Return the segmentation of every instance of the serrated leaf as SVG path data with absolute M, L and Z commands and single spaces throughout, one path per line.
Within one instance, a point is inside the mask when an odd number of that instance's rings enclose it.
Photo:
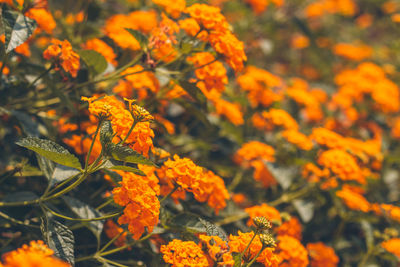
M 220 227 L 212 223 L 201 218 L 199 218 L 200 221 L 204 226 L 206 230 L 207 235 L 210 236 L 217 236 L 221 238 L 222 240 L 227 241 L 227 236 L 224 230 Z
M 49 248 L 53 250 L 55 256 L 68 262 L 73 266 L 74 264 L 74 237 L 72 231 L 66 226 L 50 217 L 49 217 L 47 222 L 42 222 L 41 228 L 44 239 Z
M 14 202 L 31 201 L 39 198 L 36 194 L 30 191 L 19 191 L 21 192 L 12 193 L 5 196 L 2 200 L 2 202 Z
M 2 14 L 2 20 L 4 29 L 5 37 L 5 43 L 6 53 L 8 53 L 17 47 L 25 42 L 33 33 L 37 25 L 35 21 L 25 16 L 21 13 L 16 11 L 9 10 L 3 7 Z
M 102 73 L 107 69 L 107 62 L 103 55 L 93 50 L 82 50 L 78 52 L 81 58 L 85 63 L 90 70 L 94 72 L 95 75 Z
M 199 218 L 193 214 L 183 213 L 181 213 L 171 218 L 169 222 L 170 225 L 178 229 L 192 233 L 204 233 L 206 232 L 206 228 Z
M 140 45 L 142 49 L 146 48 L 148 43 L 148 39 L 144 34 L 139 31 L 133 29 L 127 28 L 124 29 L 129 32 L 138 42 Z
M 61 182 L 71 177 L 80 173 L 77 169 L 62 165 L 58 164 L 57 164 L 52 174 L 50 181 L 50 186 L 54 186 L 53 185 Z
M 80 170 L 81 169 L 81 165 L 77 157 L 68 152 L 66 149 L 54 142 L 49 140 L 41 139 L 34 137 L 26 137 L 15 143 L 18 145 L 29 149 L 34 151 L 40 155 L 57 163 Z
M 137 152 L 130 148 L 129 147 L 116 144 L 111 144 L 109 145 L 109 149 L 108 151 L 113 158 L 117 160 L 131 163 L 149 165 L 155 165 L 153 162 Z
M 71 209 L 74 213 L 82 219 L 92 219 L 97 218 L 102 216 L 102 214 L 98 211 L 92 207 L 85 203 L 84 203 L 77 199 L 70 197 L 64 196 L 63 198 L 66 203 Z M 98 240 L 100 239 L 100 236 L 103 229 L 103 225 L 104 225 L 103 221 L 92 221 L 87 223 L 88 228 L 92 231 Z
M 136 168 L 128 166 L 124 166 L 118 165 L 117 166 L 113 166 L 108 169 L 116 170 L 120 170 L 128 172 L 131 172 L 138 175 L 142 176 L 146 176 L 146 174 L 142 171 Z

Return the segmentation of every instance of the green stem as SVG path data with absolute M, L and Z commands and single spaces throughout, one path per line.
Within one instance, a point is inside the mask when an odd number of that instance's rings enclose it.
M 86 171 L 88 166 L 90 156 L 95 142 L 99 131 L 102 123 L 102 120 L 100 120 L 97 126 L 92 142 L 87 155 L 85 162 L 85 166 L 84 170 Z
M 53 215 L 67 220 L 74 221 L 87 222 L 104 220 L 119 216 L 120 214 L 121 216 L 122 212 L 117 212 L 112 214 L 108 214 L 100 217 L 88 219 L 76 218 L 69 217 L 58 213 L 43 205 L 43 207 Z
M 118 235 L 114 236 L 109 242 L 100 249 L 97 253 L 101 253 L 106 249 L 113 243 L 121 236 L 125 233 L 125 230 L 121 231 L 123 232 L 118 233 Z
M 258 231 L 256 231 L 251 239 L 247 245 L 243 252 L 241 252 L 240 257 L 241 261 L 240 262 L 240 266 L 243 259 L 243 255 L 244 256 L 247 250 L 250 246 L 253 241 L 258 234 Z
M 256 260 L 265 248 L 263 245 L 262 247 L 258 252 L 254 258 L 246 265 L 246 267 L 250 267 Z
M 122 264 L 119 263 L 102 257 L 99 258 L 100 261 L 104 261 L 113 265 L 120 267 L 129 267 L 129 266 Z
M 53 64 L 42 73 L 34 80 L 27 86 L 27 90 L 28 90 L 35 85 L 35 83 L 43 77 L 48 73 L 54 68 L 54 64 Z
M 112 198 L 108 199 L 108 200 L 97 207 L 96 210 L 99 210 L 112 203 L 113 202 L 113 198 Z
M 13 218 L 2 212 L 0 212 L 0 216 L 14 223 L 22 225 L 33 228 L 39 229 L 40 227 L 36 225 L 32 225 L 19 220 Z
M 137 122 L 134 118 L 134 121 L 126 136 L 125 135 L 124 139 L 118 144 L 123 145 L 128 138 L 132 132 L 137 123 Z
M 179 188 L 179 185 L 175 185 L 175 187 L 166 195 L 160 200 L 160 205 L 169 197 Z
M 100 253 L 99 255 L 102 257 L 102 256 L 106 256 L 123 250 L 132 246 L 136 244 L 146 240 L 152 236 L 154 234 L 150 233 L 148 234 L 142 238 L 136 241 L 134 241 L 130 243 L 125 245 L 108 251 Z

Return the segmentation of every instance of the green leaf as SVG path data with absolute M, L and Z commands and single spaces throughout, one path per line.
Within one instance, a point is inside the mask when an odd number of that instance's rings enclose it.
M 81 165 L 77 157 L 68 152 L 66 149 L 54 142 L 49 140 L 41 139 L 34 137 L 26 137 L 15 143 L 18 145 L 29 149 L 34 151 L 40 155 L 57 163 L 80 170 L 81 169 Z
M 62 197 L 66 203 L 76 215 L 83 219 L 92 219 L 97 218 L 102 216 L 102 214 L 98 211 L 92 207 L 87 204 L 82 202 L 79 200 L 69 197 L 65 196 L 63 197 Z M 85 223 L 84 223 L 94 234 L 96 236 L 97 240 L 100 240 L 100 236 L 102 232 L 104 222 L 102 221 L 93 221 Z
M 39 198 L 36 194 L 30 191 L 21 191 L 19 192 L 18 192 L 6 195 L 2 200 L 4 202 L 14 202 L 31 201 Z
M 78 52 L 80 56 L 87 66 L 95 75 L 103 73 L 106 69 L 108 65 L 108 64 L 105 58 L 99 53 L 93 50 L 82 50 Z
M 169 225 L 177 229 L 188 232 L 193 233 L 206 233 L 207 230 L 205 226 L 200 220 L 200 218 L 193 214 L 185 213 L 181 213 L 171 218 L 169 222 Z
M 47 221 L 42 221 L 41 228 L 45 243 L 54 251 L 54 255 L 68 262 L 73 266 L 74 264 L 74 237 L 72 231 L 66 226 L 57 221 L 50 217 L 49 216 Z
M 116 144 L 111 144 L 109 145 L 109 149 L 108 151 L 113 158 L 117 160 L 132 163 L 138 164 L 151 165 L 156 166 L 153 162 L 137 152 L 130 148 L 129 147 Z
M 139 43 L 142 49 L 146 48 L 148 44 L 148 38 L 143 34 L 139 31 L 133 29 L 127 28 L 124 29 L 129 32 Z
M 2 20 L 4 29 L 5 37 L 5 43 L 6 53 L 8 53 L 17 47 L 25 42 L 33 33 L 37 25 L 35 21 L 25 16 L 21 13 L 16 11 L 9 10 L 3 7 L 2 14 Z
M 128 172 L 131 172 L 138 175 L 142 176 L 146 176 L 146 174 L 142 171 L 136 168 L 128 166 L 116 165 L 118 166 L 113 166 L 108 169 L 116 170 L 120 170 Z
M 197 100 L 202 107 L 203 108 L 205 108 L 207 103 L 207 99 L 206 98 L 199 88 L 196 85 L 196 84 L 185 81 L 179 81 L 179 85 L 196 100 Z
M 54 186 L 53 185 L 61 182 L 71 177 L 80 173 L 77 169 L 62 165 L 58 164 L 57 164 L 52 174 L 50 181 L 50 186 Z
M 220 227 L 212 223 L 201 218 L 199 218 L 200 221 L 204 226 L 206 230 L 207 235 L 210 236 L 217 236 L 221 238 L 222 240 L 227 241 L 227 236 L 224 230 Z

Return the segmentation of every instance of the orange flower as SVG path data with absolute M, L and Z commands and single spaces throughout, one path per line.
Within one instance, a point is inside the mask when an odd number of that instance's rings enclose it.
M 189 14 L 191 18 L 196 20 L 197 24 L 205 29 L 209 32 L 208 39 L 209 42 L 216 52 L 224 56 L 227 63 L 236 71 L 240 71 L 243 67 L 243 61 L 248 60 L 244 52 L 244 44 L 235 37 L 230 31 L 225 17 L 221 13 L 220 8 L 211 6 L 204 4 L 197 4 L 187 7 L 185 12 Z M 191 28 L 193 28 L 193 24 L 189 29 L 190 32 L 195 32 Z
M 95 38 L 87 41 L 86 42 L 83 46 L 84 49 L 93 50 L 99 53 L 109 62 L 115 66 L 117 65 L 116 56 L 112 48 L 103 41 L 99 39 Z
M 250 207 L 245 209 L 245 212 L 249 214 L 250 218 L 247 222 L 247 225 L 250 226 L 254 225 L 253 220 L 256 217 L 264 217 L 269 220 L 274 222 L 281 223 L 281 216 L 278 210 L 273 207 L 263 203 L 262 205 Z
M 43 241 L 39 240 L 40 241 L 31 241 L 29 245 L 23 245 L 22 247 L 15 250 L 7 253 L 2 256 L 3 263 L 0 262 L 0 266 L 9 267 L 32 267 L 41 266 L 64 267 L 69 267 L 69 264 L 57 258 L 53 257 L 54 252 L 45 245 Z
M 343 150 L 337 149 L 331 149 L 321 153 L 318 158 L 318 164 L 324 167 L 329 169 L 333 175 L 337 175 L 341 179 L 344 181 L 354 180 L 361 184 L 365 184 L 366 182 L 364 175 L 362 171 L 357 163 L 355 158 L 351 155 Z
M 218 98 L 213 101 L 214 106 L 215 104 L 216 112 L 217 114 L 225 116 L 226 118 L 236 126 L 245 124 L 244 123 L 243 114 L 241 110 L 240 109 L 240 105 L 238 104 L 232 103 L 222 99 Z
M 345 16 L 352 16 L 356 13 L 358 9 L 357 6 L 353 0 L 343 0 L 339 1 L 335 0 L 318 0 L 308 5 L 305 10 L 306 15 L 311 18 L 320 17 L 324 15 L 325 14 L 333 14 L 337 13 L 341 14 Z
M 298 130 L 299 127 L 297 123 L 289 113 L 282 109 L 277 109 L 271 108 L 268 112 L 264 111 L 262 113 L 262 117 L 271 125 L 275 126 L 279 126 L 287 130 Z
M 375 214 L 379 215 L 383 215 L 383 214 L 398 222 L 400 222 L 400 207 L 389 204 L 373 204 L 371 208 L 374 212 Z
M 344 201 L 345 203 L 350 209 L 357 210 L 364 212 L 369 212 L 371 208 L 371 204 L 360 194 L 353 191 L 348 188 L 343 188 L 343 189 L 336 192 L 336 195 Z
M 226 70 L 221 62 L 215 60 L 215 58 L 210 52 L 206 52 L 195 53 L 192 57 L 188 57 L 187 60 L 193 64 L 195 68 L 195 74 L 198 80 L 198 83 L 202 83 L 201 88 L 205 88 L 208 92 L 214 89 L 222 93 L 225 89 L 225 85 L 228 83 L 228 79 L 227 75 Z
M 178 18 L 183 10 L 185 10 L 186 6 L 186 1 L 184 0 L 152 0 L 153 2 L 154 3 L 160 6 L 165 9 L 165 11 L 169 14 L 174 18 Z
M 124 49 L 139 50 L 141 49 L 139 42 L 124 28 L 128 28 L 141 31 L 144 33 L 149 33 L 152 29 L 157 27 L 157 16 L 156 12 L 152 11 L 135 11 L 126 15 L 120 14 L 115 15 L 108 18 L 103 29 L 104 33 L 110 38 L 119 46 Z
M 248 92 L 248 97 L 250 104 L 254 107 L 261 105 L 261 106 L 266 107 L 270 106 L 272 103 L 280 101 L 282 98 L 282 94 L 281 94 L 275 90 L 283 86 L 283 81 L 278 77 L 265 70 L 260 69 L 252 66 L 248 66 L 245 70 L 245 73 L 241 75 L 236 79 L 239 85 L 244 91 Z
M 286 130 L 281 133 L 284 138 L 289 142 L 304 150 L 308 150 L 312 149 L 313 145 L 312 141 L 305 135 L 295 130 Z
M 250 141 L 246 143 L 237 151 L 236 152 L 234 156 L 234 161 L 239 164 L 245 164 L 245 165 L 249 162 L 255 160 L 265 160 L 270 162 L 274 162 L 275 160 L 274 155 L 275 151 L 274 151 L 273 147 L 270 146 L 266 144 L 256 141 Z
M 133 235 L 133 239 L 139 239 L 145 230 L 145 226 L 150 234 L 153 230 L 154 226 L 158 223 L 158 219 L 160 207 L 159 199 L 157 198 L 158 192 L 151 186 L 154 182 L 149 179 L 144 178 L 141 176 L 128 172 L 120 171 L 115 171 L 122 176 L 122 180 L 120 183 L 120 187 L 114 188 L 113 192 L 115 203 L 125 207 L 124 209 L 124 213 L 118 220 L 118 224 L 128 224 L 128 229 Z
M 276 233 L 281 236 L 283 235 L 287 235 L 295 238 L 299 240 L 303 239 L 302 238 L 302 228 L 301 224 L 297 218 L 295 217 L 291 217 L 290 220 L 283 223 L 277 228 L 275 230 Z
M 24 14 L 28 17 L 36 21 L 38 25 L 39 28 L 49 34 L 52 34 L 53 31 L 56 27 L 56 23 L 51 13 L 45 9 L 43 8 L 31 8 Z
M 111 220 L 107 220 L 105 224 L 104 225 L 104 231 L 108 238 L 112 239 L 118 235 L 120 235 L 114 242 L 115 246 L 120 247 L 126 244 L 127 238 L 127 233 L 123 233 L 124 230 L 116 224 Z
M 131 67 L 122 72 L 121 75 L 127 75 L 123 78 L 126 80 L 120 80 L 118 84 L 113 89 L 113 91 L 122 97 L 130 98 L 134 97 L 140 100 L 147 98 L 149 93 L 147 92 L 149 91 L 153 94 L 157 93 L 160 87 L 158 79 L 155 77 L 154 73 L 147 71 L 143 71 L 144 69 L 141 65 L 136 65 L 133 67 Z
M 323 118 L 323 114 L 319 103 L 326 101 L 326 92 L 317 91 L 314 89 L 310 90 L 308 83 L 304 80 L 297 78 L 291 80 L 292 84 L 287 90 L 287 95 L 292 99 L 299 105 L 304 107 L 304 115 L 307 120 L 312 121 L 318 121 Z
M 254 232 L 244 233 L 238 231 L 238 236 L 230 235 L 229 238 L 229 242 L 228 244 L 230 248 L 231 252 L 238 253 L 242 253 L 250 242 L 254 235 Z M 257 257 L 256 261 L 260 263 L 264 264 L 264 266 L 278 267 L 281 260 L 279 256 L 275 254 L 275 248 L 268 247 L 264 249 L 262 253 Z M 258 234 L 251 243 L 249 247 L 243 257 L 246 261 L 250 261 L 251 259 L 255 257 L 262 247 L 260 239 Z
M 219 236 L 212 236 L 200 235 L 199 238 L 206 246 L 208 251 L 208 253 L 212 260 L 217 263 L 218 266 L 233 266 L 234 264 L 235 263 L 231 254 L 229 251 L 228 243 L 227 242 L 222 240 Z
M 70 73 L 72 77 L 76 77 L 80 66 L 80 58 L 78 54 L 72 50 L 71 44 L 67 40 L 61 41 L 53 38 L 52 42 L 53 44 L 51 45 L 44 51 L 43 56 L 47 61 L 53 59 L 56 61 L 56 65 L 60 65 L 65 71 Z
M 168 193 L 174 188 L 174 184 L 176 184 L 185 191 L 193 193 L 196 200 L 200 202 L 206 202 L 210 207 L 214 208 L 215 212 L 217 213 L 227 205 L 225 200 L 229 198 L 229 195 L 224 183 L 223 179 L 216 175 L 211 171 L 207 171 L 193 163 L 193 161 L 187 158 L 181 158 L 177 155 L 174 155 L 173 160 L 169 159 L 163 165 L 157 172 L 161 180 L 161 184 L 166 183 L 169 189 L 165 190 L 161 189 L 162 193 L 166 192 Z M 176 194 L 175 199 L 181 196 Z M 174 194 L 172 196 L 174 199 Z
M 250 166 L 254 168 L 253 178 L 257 181 L 263 182 L 262 183 L 265 188 L 278 184 L 274 177 L 271 173 L 263 160 L 252 160 L 249 164 L 251 165 Z
M 183 241 L 175 239 L 167 244 L 169 245 L 161 245 L 160 251 L 163 255 L 164 261 L 172 265 L 172 267 L 189 266 L 207 267 L 210 266 L 206 256 L 202 250 L 201 247 L 192 241 Z
M 228 31 L 223 32 L 211 32 L 209 36 L 209 41 L 211 45 L 217 53 L 223 55 L 224 59 L 227 63 L 233 70 L 237 72 L 243 70 L 243 62 L 247 60 L 247 57 L 244 51 L 244 46 L 243 42 L 239 41 L 235 35 Z
M 284 3 L 284 0 L 246 0 L 246 1 L 252 8 L 254 12 L 258 15 L 259 15 L 266 10 L 267 6 L 272 2 L 277 6 L 281 7 Z
M 281 260 L 281 264 L 278 266 L 287 267 L 292 266 L 305 267 L 309 265 L 308 253 L 302 244 L 295 238 L 287 235 L 277 236 L 277 253 Z
M 308 243 L 307 246 L 306 246 L 310 257 L 311 263 L 311 267 L 335 267 L 337 266 L 339 262 L 339 258 L 338 257 L 335 253 L 334 249 L 328 246 L 321 242 L 316 242 L 318 243 Z
M 170 62 L 175 59 L 178 54 L 173 45 L 176 45 L 178 42 L 175 35 L 180 31 L 178 24 L 170 19 L 164 14 L 162 14 L 162 19 L 158 27 L 154 28 L 151 32 L 151 36 L 149 39 L 149 47 L 152 51 L 153 56 L 158 60 L 162 60 L 165 62 Z
M 297 35 L 294 35 L 291 41 L 291 47 L 295 49 L 303 49 L 309 46 L 310 41 L 309 40 L 306 36 L 299 34 L 295 34 Z
M 371 47 L 364 44 L 356 44 L 338 43 L 340 44 L 336 44 L 333 48 L 334 53 L 339 56 L 343 57 L 347 59 L 355 61 L 359 61 L 363 60 L 372 56 L 373 50 Z
M 391 239 L 390 239 L 381 243 L 381 246 L 389 252 L 395 255 L 399 260 L 400 258 L 400 238 L 393 238 Z
M 96 96 L 90 98 L 82 97 L 82 100 L 89 102 L 89 111 L 91 115 L 99 117 L 103 116 L 108 118 L 111 122 L 114 131 L 119 139 L 124 139 L 133 124 L 134 120 L 128 110 L 126 110 L 124 104 L 114 96 L 105 96 L 101 99 Z M 152 139 L 154 136 L 154 132 L 150 127 L 150 123 L 148 121 L 137 123 L 129 136 L 126 140 L 126 144 L 138 152 L 147 156 L 149 150 L 153 148 L 153 143 Z

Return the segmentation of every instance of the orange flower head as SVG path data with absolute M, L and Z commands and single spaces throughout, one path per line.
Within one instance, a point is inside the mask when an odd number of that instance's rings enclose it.
M 23 245 L 22 247 L 15 250 L 7 253 L 2 256 L 3 263 L 0 262 L 0 266 L 9 267 L 32 267 L 41 266 L 64 267 L 70 267 L 71 265 L 53 256 L 54 252 L 45 245 L 43 241 L 39 240 L 40 241 L 31 241 L 29 245 Z
M 55 60 L 57 66 L 59 64 L 64 70 L 66 72 L 70 73 L 72 77 L 76 77 L 80 66 L 80 58 L 78 54 L 72 50 L 71 44 L 67 40 L 61 41 L 53 38 L 52 42 L 53 44 L 51 45 L 44 51 L 43 56 L 46 60 Z
M 360 194 L 348 188 L 343 188 L 343 189 L 336 192 L 336 195 L 343 200 L 346 205 L 347 206 L 351 209 L 354 210 L 358 210 L 364 212 L 369 212 L 371 209 L 371 204 Z
M 310 257 L 311 263 L 311 267 L 335 267 L 339 264 L 339 259 L 334 250 L 334 249 L 328 246 L 321 242 L 316 242 L 318 243 L 308 243 L 307 246 L 306 246 Z
M 192 241 L 184 241 L 176 239 L 170 242 L 166 245 L 161 245 L 160 251 L 163 255 L 164 262 L 171 264 L 172 267 L 189 266 L 207 267 L 210 266 L 206 256 L 202 250 L 201 247 Z
M 381 243 L 381 245 L 384 249 L 393 254 L 399 259 L 400 259 L 400 238 L 393 238 L 391 239 L 390 239 Z
M 280 266 L 292 266 L 305 267 L 309 265 L 308 253 L 306 249 L 300 242 L 300 241 L 293 237 L 286 235 L 276 237 L 278 242 L 277 251 L 278 255 L 284 263 Z
M 257 217 L 264 217 L 270 221 L 273 222 L 281 223 L 281 216 L 278 210 L 273 207 L 263 203 L 262 205 L 250 207 L 245 209 L 245 212 L 249 214 L 250 215 L 250 219 L 248 220 L 247 225 L 250 226 L 254 225 L 253 220 Z
M 148 233 L 152 232 L 154 227 L 158 222 L 160 206 L 156 191 L 152 186 L 152 181 L 141 176 L 129 172 L 119 171 L 115 171 L 123 177 L 119 187 L 114 188 L 113 193 L 115 203 L 125 207 L 123 215 L 119 216 L 118 223 L 121 224 L 128 224 L 128 229 L 133 235 L 133 239 L 139 239 L 144 232 L 146 226 Z

